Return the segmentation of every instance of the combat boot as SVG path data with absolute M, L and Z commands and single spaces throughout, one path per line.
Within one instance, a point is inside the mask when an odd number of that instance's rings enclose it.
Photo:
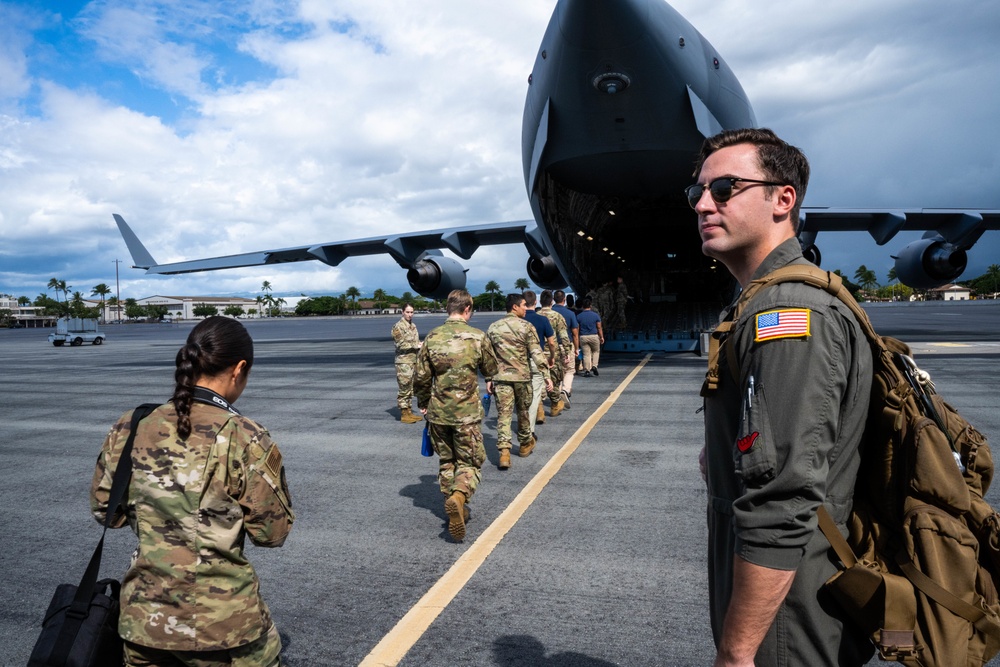
M 561 413 L 565 407 L 564 403 L 562 399 L 560 399 L 552 406 L 551 411 L 551 416 L 555 417 Z
M 518 453 L 519 457 L 526 457 L 530 455 L 535 447 L 537 443 L 537 439 L 533 434 L 530 441 L 528 444 L 521 444 Z
M 403 423 L 416 423 L 424 420 L 421 416 L 412 412 L 411 408 L 402 408 L 401 411 L 400 421 Z
M 545 424 L 545 418 L 544 405 L 540 400 L 538 407 L 536 423 L 541 424 Z
M 466 532 L 465 525 L 465 509 L 466 497 L 464 493 L 460 491 L 454 491 L 445 502 L 445 511 L 449 520 L 448 529 L 449 533 L 455 541 L 463 541 Z
M 499 456 L 498 469 L 503 470 L 509 469 L 511 465 L 510 450 L 508 449 L 502 449 Z

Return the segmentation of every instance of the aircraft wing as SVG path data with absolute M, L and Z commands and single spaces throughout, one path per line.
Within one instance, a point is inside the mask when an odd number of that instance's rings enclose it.
M 1000 229 L 1000 210 L 958 209 L 858 209 L 815 207 L 802 207 L 800 219 L 800 234 L 814 234 L 820 231 L 867 231 L 879 245 L 884 245 L 900 231 L 924 231 L 929 233 L 925 236 L 935 235 L 954 245 L 964 248 L 971 247 L 984 231 Z
M 534 254 L 546 254 L 534 220 L 503 222 L 425 231 L 251 252 L 225 256 L 163 264 L 158 264 L 122 217 L 114 213 L 114 218 L 133 258 L 135 268 L 146 269 L 146 274 L 175 274 L 314 260 L 335 266 L 350 257 L 388 253 L 403 268 L 410 269 L 427 255 L 440 255 L 442 249 L 448 249 L 464 259 L 469 259 L 478 248 L 484 245 L 522 243 Z

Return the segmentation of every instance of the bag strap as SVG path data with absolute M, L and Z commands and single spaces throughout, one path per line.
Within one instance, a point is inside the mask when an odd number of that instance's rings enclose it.
M 139 422 L 160 405 L 152 403 L 139 405 L 132 413 L 129 435 L 120 455 L 113 479 L 108 501 L 102 536 L 79 583 L 75 597 L 68 610 L 63 624 L 47 663 L 51 667 L 64 667 L 84 619 L 89 615 L 90 603 L 95 589 L 103 552 L 104 540 L 116 508 L 121 504 L 130 481 L 132 470 L 132 449 Z

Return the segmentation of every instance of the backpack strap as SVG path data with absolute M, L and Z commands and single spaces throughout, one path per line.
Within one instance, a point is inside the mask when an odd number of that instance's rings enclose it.
M 709 349 L 709 367 L 701 394 L 715 390 L 718 385 L 720 348 L 725 347 L 728 368 L 734 382 L 739 382 L 739 371 L 735 356 L 735 349 L 731 333 L 740 316 L 761 289 L 786 282 L 797 282 L 804 283 L 823 290 L 836 297 L 850 309 L 870 343 L 880 352 L 889 353 L 885 343 L 875 331 L 867 315 L 843 285 L 843 279 L 838 275 L 810 264 L 792 264 L 780 268 L 752 282 L 746 287 L 730 313 L 730 318 L 720 324 L 712 334 Z

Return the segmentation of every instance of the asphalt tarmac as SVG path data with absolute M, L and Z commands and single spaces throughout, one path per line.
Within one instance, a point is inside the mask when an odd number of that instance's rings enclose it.
M 246 548 L 284 641 L 284 663 L 291 667 L 356 665 L 589 667 L 710 664 L 714 653 L 707 613 L 705 490 L 696 465 L 704 435 L 698 394 L 706 361 L 690 354 L 602 356 L 600 377 L 575 380 L 572 408 L 538 426 L 539 446 L 529 458 L 514 457 L 511 470 L 496 470 L 495 408 L 483 426 L 488 457 L 464 543 L 449 539 L 434 459 L 419 455 L 422 426 L 398 423 L 390 317 L 263 320 L 246 322 L 256 344 L 256 359 L 247 390 L 237 406 L 269 429 L 283 451 L 298 521 L 283 549 Z M 88 489 L 104 434 L 121 413 L 142 402 L 167 400 L 172 390 L 174 357 L 192 324 L 110 326 L 105 345 L 55 348 L 46 341 L 47 330 L 0 330 L 0 503 L 5 507 L 0 552 L 0 665 L 25 665 L 55 585 L 78 580 L 101 533 L 88 511 Z M 903 306 L 871 310 L 877 329 L 913 342 L 919 364 L 932 375 L 940 391 L 990 438 L 1000 440 L 1000 305 L 946 305 L 918 308 Z M 110 531 L 101 576 L 122 576 L 136 540 L 129 530 Z M 443 320 L 444 315 L 418 315 L 415 320 L 422 336 Z M 483 329 L 498 315 L 477 313 L 471 323 Z M 997 486 L 987 497 L 1000 508 Z

